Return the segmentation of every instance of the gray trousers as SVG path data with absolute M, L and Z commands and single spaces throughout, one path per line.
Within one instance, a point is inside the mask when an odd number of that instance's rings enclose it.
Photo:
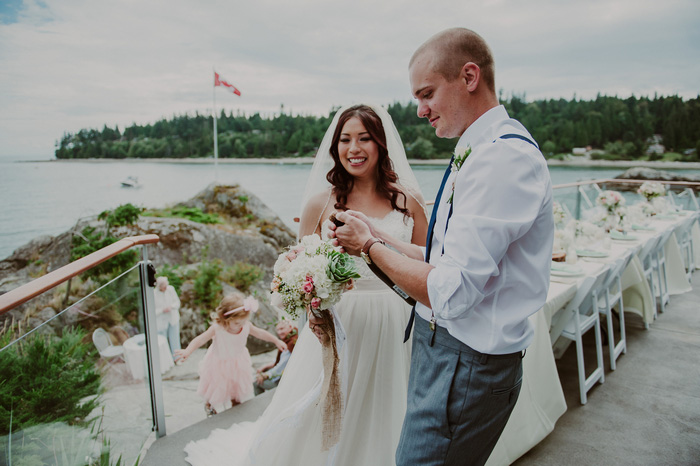
M 396 455 L 396 466 L 482 465 L 487 461 L 508 420 L 519 394 L 522 380 L 522 357 L 520 352 L 506 355 L 490 355 L 479 353 L 453 337 L 442 327 L 437 327 L 432 345 L 433 332 L 425 320 L 416 315 L 414 328 L 407 411 Z

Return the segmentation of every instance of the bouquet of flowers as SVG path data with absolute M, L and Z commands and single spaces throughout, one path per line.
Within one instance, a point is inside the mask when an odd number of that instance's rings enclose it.
M 272 297 L 272 304 L 280 308 L 293 319 L 310 310 L 316 317 L 323 320 L 323 324 L 317 324 L 319 334 L 314 331 L 322 345 L 322 361 L 324 374 L 320 397 L 323 422 L 322 439 L 322 450 L 327 451 L 339 441 L 342 422 L 342 398 L 339 371 L 339 349 L 344 339 L 344 332 L 341 324 L 332 311 L 332 307 L 340 300 L 342 293 L 353 288 L 353 279 L 360 278 L 355 262 L 348 254 L 340 252 L 327 241 L 323 241 L 318 235 L 314 234 L 302 238 L 298 244 L 291 247 L 280 255 L 274 266 L 274 277 L 271 285 Z
M 606 208 L 608 212 L 613 213 L 620 207 L 624 205 L 626 201 L 620 192 L 608 190 L 600 193 L 596 199 L 596 203 Z
M 293 320 L 309 310 L 319 317 L 323 316 L 321 311 L 328 310 L 340 300 L 343 292 L 353 287 L 353 279 L 360 277 L 353 259 L 347 253 L 341 253 L 327 241 L 323 241 L 316 234 L 303 237 L 298 244 L 291 247 L 280 255 L 274 266 L 274 277 L 271 285 L 272 297 L 272 304 L 280 308 Z
M 664 196 L 666 193 L 664 186 L 660 182 L 646 181 L 638 188 L 637 193 L 645 197 L 649 201 L 657 197 Z

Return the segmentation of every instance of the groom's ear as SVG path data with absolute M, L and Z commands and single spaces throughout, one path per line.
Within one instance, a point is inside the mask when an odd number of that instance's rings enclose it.
M 480 69 L 478 65 L 472 62 L 465 63 L 460 71 L 460 78 L 465 84 L 469 92 L 474 92 L 478 87 L 480 79 Z

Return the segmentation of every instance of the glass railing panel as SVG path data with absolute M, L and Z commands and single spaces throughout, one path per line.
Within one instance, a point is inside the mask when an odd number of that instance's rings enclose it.
M 136 351 L 128 358 L 124 348 L 144 334 L 144 314 L 141 304 L 138 263 L 123 271 L 113 279 L 95 269 L 86 272 L 14 309 L 11 315 L 23 317 L 5 320 L 0 341 L 0 363 L 2 382 L 0 386 L 0 464 L 48 464 L 69 465 L 116 464 L 120 457 L 122 465 L 135 464 L 145 443 L 153 434 L 153 419 L 147 373 L 140 377 L 135 376 L 134 367 L 145 367 L 145 352 Z

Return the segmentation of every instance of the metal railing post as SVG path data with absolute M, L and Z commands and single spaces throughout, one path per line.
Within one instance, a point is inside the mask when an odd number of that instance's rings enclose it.
M 149 384 L 154 427 L 158 438 L 165 436 L 166 431 L 160 359 L 154 297 L 155 275 L 155 269 L 148 259 L 147 245 L 142 245 L 142 260 L 139 268 L 142 308 L 144 309 L 146 353 L 149 376 Z

